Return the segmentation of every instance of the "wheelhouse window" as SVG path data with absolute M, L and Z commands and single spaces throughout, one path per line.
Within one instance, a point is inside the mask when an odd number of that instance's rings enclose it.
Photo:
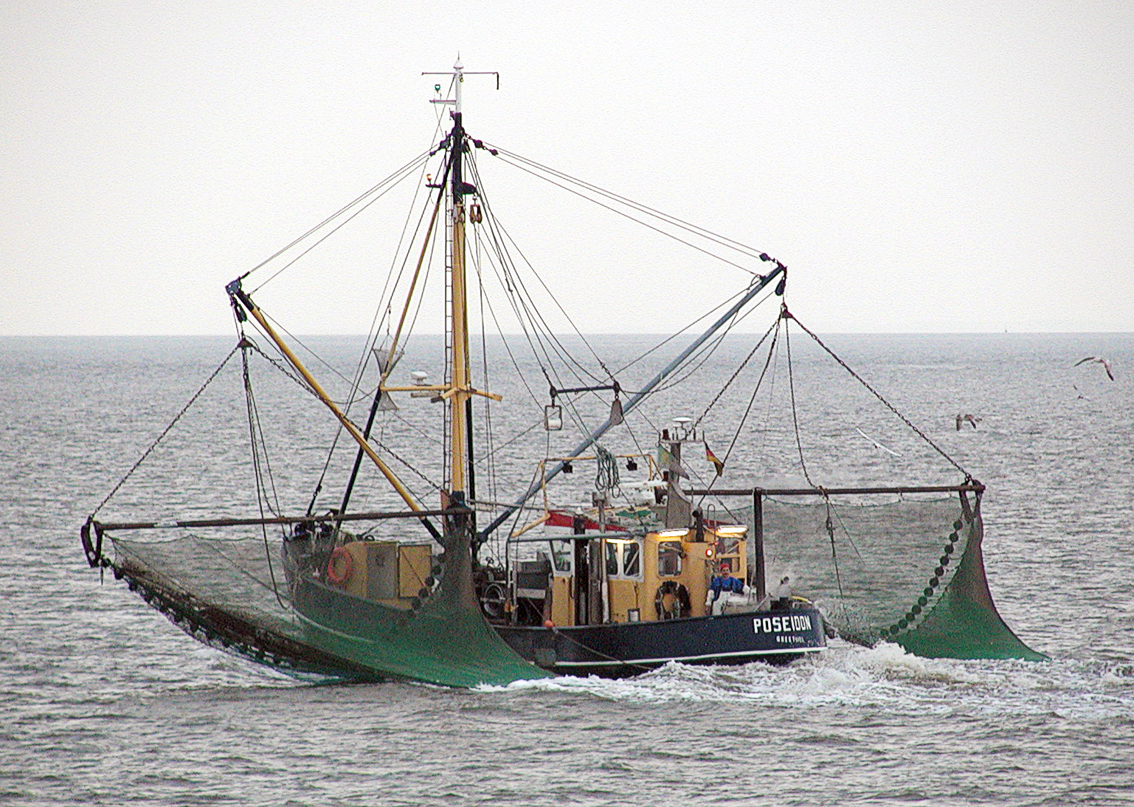
M 606 539 L 606 572 L 608 577 L 629 578 L 639 579 L 642 573 L 641 566 L 641 545 L 637 540 L 617 539 Z
M 679 575 L 682 569 L 681 558 L 681 541 L 663 541 L 658 543 L 658 575 L 663 576 L 672 576 Z
M 636 542 L 631 542 L 622 545 L 622 552 L 623 574 L 628 577 L 637 577 L 641 575 L 641 565 L 640 561 L 641 557 L 640 545 Z
M 606 572 L 607 576 L 616 576 L 620 575 L 619 560 L 620 543 L 608 540 L 605 544 L 606 548 Z
M 555 572 L 561 574 L 570 574 L 572 570 L 573 559 L 572 542 L 564 540 L 550 543 L 551 555 L 553 567 Z

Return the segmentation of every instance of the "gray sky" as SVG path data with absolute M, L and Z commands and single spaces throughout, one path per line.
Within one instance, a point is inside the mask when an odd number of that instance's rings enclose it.
M 429 145 L 435 120 L 430 71 L 449 70 L 459 50 L 466 69 L 500 71 L 501 89 L 488 78 L 465 83 L 466 116 L 472 134 L 767 251 L 791 267 L 789 302 L 807 325 L 826 332 L 1134 331 L 1134 152 L 1134 4 L 1107 2 L 724 2 L 692 4 L 675 11 L 654 2 L 499 3 L 248 2 L 19 2 L 0 4 L 0 103 L 3 107 L 0 334 L 196 334 L 232 332 L 223 286 Z M 552 208 L 540 231 L 570 266 L 549 269 L 567 305 L 584 303 L 578 322 L 583 331 L 666 331 L 656 315 L 674 300 L 717 299 L 745 284 L 738 270 L 682 277 L 633 259 L 602 282 L 609 301 L 594 292 L 607 260 L 578 246 L 584 233 Z M 296 332 L 366 332 L 372 310 L 357 318 L 280 301 L 276 314 Z M 347 285 L 319 298 L 342 309 L 367 290 Z

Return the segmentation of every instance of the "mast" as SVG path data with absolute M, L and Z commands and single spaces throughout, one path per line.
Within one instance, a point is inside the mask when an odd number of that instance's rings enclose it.
M 451 332 L 452 340 L 451 379 L 453 394 L 450 399 L 450 494 L 456 504 L 464 504 L 466 491 L 466 466 L 469 456 L 470 443 L 467 427 L 467 410 L 471 400 L 468 390 L 469 382 L 465 260 L 465 217 L 464 194 L 472 188 L 464 183 L 462 167 L 465 146 L 462 105 L 463 66 L 459 57 L 454 66 L 454 125 L 450 136 L 451 160 L 450 190 L 452 203 L 451 216 L 452 235 L 451 276 Z
M 462 93 L 465 72 L 459 55 L 451 73 L 425 73 L 425 75 L 450 75 L 453 79 L 454 94 L 452 99 L 437 99 L 433 102 L 452 106 L 453 127 L 448 138 L 450 153 L 448 182 L 451 203 L 450 218 L 451 233 L 450 276 L 450 334 L 452 350 L 449 369 L 450 383 L 444 395 L 449 400 L 449 488 L 447 495 L 451 504 L 460 506 L 475 498 L 475 483 L 472 440 L 472 396 L 478 394 L 493 398 L 498 396 L 480 392 L 471 387 L 469 356 L 465 230 L 466 213 L 464 199 L 467 194 L 476 193 L 476 188 L 464 180 L 463 157 L 468 147 L 463 122 Z M 475 71 L 468 74 L 496 76 L 499 89 L 499 73 L 487 71 Z M 469 520 L 469 530 L 475 530 L 475 521 Z

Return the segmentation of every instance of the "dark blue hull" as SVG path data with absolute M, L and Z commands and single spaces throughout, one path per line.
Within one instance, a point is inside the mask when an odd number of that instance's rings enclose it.
M 694 664 L 741 664 L 758 661 L 774 664 L 785 664 L 826 647 L 824 622 L 819 610 L 808 606 L 779 611 L 741 613 L 650 622 L 622 623 L 555 628 L 496 626 L 497 632 L 520 656 L 547 670 L 560 674 L 620 677 L 634 675 L 672 661 Z

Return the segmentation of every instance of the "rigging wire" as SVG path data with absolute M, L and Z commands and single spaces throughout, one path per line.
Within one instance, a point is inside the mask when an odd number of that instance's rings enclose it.
M 562 179 L 576 184 L 610 199 L 621 203 L 686 230 L 707 239 L 746 255 L 763 259 L 763 255 L 750 246 L 713 232 L 707 229 L 607 190 L 588 182 L 571 176 L 563 172 L 499 147 L 491 146 L 498 152 Z
M 516 268 L 517 264 L 511 257 L 505 242 L 509 242 L 567 321 L 571 328 L 613 382 L 613 377 L 602 361 L 519 247 L 500 223 L 485 195 L 481 193 L 480 198 L 488 217 L 489 242 L 500 263 L 493 263 L 499 268 L 498 276 L 522 328 L 537 359 L 541 353 L 548 364 L 552 363 L 548 345 L 555 346 L 555 351 L 566 364 L 572 364 L 592 382 L 599 382 L 599 377 L 592 373 L 574 358 L 558 339 L 544 317 L 540 314 L 533 297 L 526 287 Z M 470 159 L 472 176 L 479 184 L 480 178 L 475 161 Z M 538 350 L 531 341 L 532 332 L 540 346 Z
M 706 312 L 700 315 L 676 332 L 667 337 L 651 348 L 618 369 L 616 373 L 620 374 L 639 363 L 672 341 L 680 337 L 699 323 L 709 318 L 714 314 L 725 307 L 744 294 L 746 290 L 741 290 L 727 298 Z
M 540 362 L 541 369 L 550 384 L 555 385 L 552 379 L 552 375 L 558 376 L 554 368 L 554 362 L 550 362 L 551 356 L 548 345 L 555 345 L 557 353 L 570 358 L 570 352 L 565 350 L 561 342 L 555 340 L 550 328 L 535 328 L 530 331 L 525 323 L 529 322 L 535 325 L 539 322 L 547 323 L 541 317 L 537 320 L 535 315 L 531 315 L 531 294 L 525 289 L 520 277 L 512 272 L 505 270 L 501 280 L 501 285 L 507 290 L 513 291 L 512 303 L 513 309 L 516 313 L 531 349 L 537 357 L 542 355 L 545 360 Z M 663 391 L 686 381 L 690 376 L 698 371 L 705 363 L 709 361 L 728 334 L 728 329 L 723 333 L 705 345 L 694 358 L 695 362 L 686 373 L 670 382 L 658 391 Z M 500 256 L 502 264 L 507 266 L 509 262 L 506 257 L 507 252 L 504 248 L 504 238 L 511 240 L 505 230 L 503 236 L 492 230 L 493 237 L 496 247 L 496 252 Z M 566 403 L 572 419 L 579 423 L 581 429 L 585 434 L 586 430 L 579 421 L 580 416 L 572 400 L 568 399 Z M 543 282 L 538 273 L 533 273 L 558 306 L 559 304 Z M 749 311 L 729 324 L 729 330 L 735 327 L 740 320 L 752 312 Z M 597 359 L 597 354 L 584 337 L 583 342 Z M 753 249 L 747 248 L 748 253 L 754 256 L 760 256 Z M 602 363 L 604 369 L 612 379 L 614 374 Z M 519 255 L 523 258 L 523 252 L 512 242 Z M 516 295 L 514 290 L 518 287 L 522 291 L 522 295 Z M 642 414 L 648 424 L 650 420 L 640 410 L 636 410 Z M 490 204 L 487 200 L 483 200 L 486 208 L 490 208 Z M 633 440 L 637 444 L 637 438 L 630 429 Z M 491 216 L 490 221 L 498 222 L 495 216 Z M 479 174 L 477 174 L 478 185 L 482 186 L 484 184 L 479 182 Z M 525 256 L 525 261 L 530 268 L 531 265 Z M 594 375 L 588 372 L 587 375 L 594 379 Z M 527 317 L 523 316 L 524 311 L 529 312 Z M 571 318 L 564 312 L 569 322 Z M 551 334 L 547 338 L 541 334 Z M 698 319 L 703 319 L 707 314 Z M 664 219 L 664 216 L 657 216 Z M 727 301 L 721 304 L 726 305 Z
M 833 566 L 840 599 L 845 608 L 845 598 L 842 583 L 835 538 L 835 531 L 832 516 L 831 504 L 829 495 L 823 490 L 823 497 L 826 509 L 825 528 L 829 534 Z
M 554 356 L 558 356 L 580 385 L 597 382 L 599 378 L 574 358 L 540 312 L 508 252 L 506 240 L 513 246 L 552 301 L 559 309 L 576 334 L 605 372 L 611 382 L 615 382 L 614 376 L 550 290 L 508 233 L 501 227 L 488 199 L 481 193 L 478 198 L 488 214 L 488 242 L 498 261 L 490 261 L 505 291 L 532 353 L 550 387 L 566 387 L 557 371 Z M 582 415 L 575 405 L 576 398 L 561 399 L 581 435 L 589 434 Z M 470 158 L 470 177 L 481 184 L 475 160 Z M 592 390 L 591 396 L 599 398 Z M 533 393 L 533 399 L 540 402 Z
M 752 257 L 768 260 L 767 254 L 758 252 L 753 248 L 684 221 L 585 182 L 498 147 L 487 147 L 490 152 L 499 157 L 501 152 L 530 166 L 538 168 L 550 176 L 558 177 L 618 203 L 626 205 L 660 220 L 714 242 L 719 245 Z M 506 158 L 505 162 L 577 195 L 614 212 L 620 212 L 590 197 L 566 187 L 548 178 L 510 162 Z M 732 263 L 721 256 L 706 250 L 702 250 L 713 257 L 726 262 Z M 651 229 L 659 229 L 631 216 L 631 219 Z M 700 248 L 679 239 L 675 239 L 696 248 Z M 742 267 L 751 274 L 758 274 L 749 269 Z M 604 366 L 611 377 L 615 376 Z M 474 141 L 484 149 L 484 144 Z M 658 230 L 671 237 L 671 234 Z
M 353 213 L 293 259 L 272 274 L 250 293 L 254 293 L 263 287 L 360 214 L 376 201 L 403 181 L 418 163 L 429 158 L 427 152 L 416 157 L 389 176 L 332 214 L 303 234 L 240 276 L 240 280 L 246 278 L 307 239 L 355 207 L 361 204 L 361 208 Z M 361 203 L 373 195 L 375 197 L 364 204 Z M 382 188 L 392 182 L 386 189 Z
M 802 446 L 798 415 L 798 410 L 795 393 L 794 376 L 790 336 L 790 329 L 784 328 L 787 362 L 789 389 L 795 442 L 803 475 L 807 481 L 813 488 L 817 488 L 809 473 Z M 781 319 L 789 317 L 785 304 L 782 312 Z
M 480 270 L 482 241 L 478 238 L 479 228 L 473 228 L 473 258 L 474 270 L 478 279 L 478 309 L 480 320 L 481 350 L 481 361 L 485 392 L 491 392 L 490 373 L 490 363 L 488 358 L 487 333 L 485 314 L 486 301 L 484 285 L 480 280 Z M 486 401 L 483 405 L 485 424 L 486 460 L 488 481 L 487 488 L 488 495 L 493 501 L 497 499 L 495 452 L 493 448 L 495 437 L 492 420 L 492 407 Z
M 545 177 L 538 177 L 553 185 L 567 192 L 585 199 L 612 212 L 688 247 L 741 270 L 751 275 L 759 275 L 756 271 L 741 264 L 723 257 L 707 249 L 675 235 L 659 227 L 652 225 L 625 212 L 615 207 L 593 199 L 567 185 Z M 505 151 L 498 149 L 504 162 L 534 176 L 539 176 L 536 172 L 511 159 L 512 155 Z M 576 180 L 571 180 L 585 187 L 586 185 Z M 642 205 L 641 210 L 649 210 Z M 691 229 L 686 226 L 681 229 Z
M 507 232 L 495 225 L 497 221 L 494 215 L 489 215 L 489 227 L 483 229 L 487 234 L 488 238 L 487 242 L 481 240 L 478 233 L 476 244 L 478 250 L 486 243 L 492 248 L 489 252 L 489 265 L 493 266 L 502 286 L 510 292 L 509 299 L 520 323 L 531 350 L 547 379 L 549 384 L 564 386 L 561 381 L 557 358 L 565 362 L 564 370 L 570 371 L 570 374 L 581 380 L 587 378 L 593 381 L 598 380 L 598 376 L 593 373 L 574 358 L 571 352 L 555 335 L 554 331 L 535 305 L 534 297 L 524 282 L 523 278 L 516 270 L 516 264 L 510 257 L 506 245 L 510 243 L 530 269 L 531 265 Z M 698 228 L 680 220 L 662 214 L 618 196 L 560 174 L 564 180 L 568 180 L 580 187 L 586 187 L 610 200 L 616 200 L 621 203 L 692 233 L 696 234 L 700 237 L 709 238 L 719 245 L 735 250 L 745 252 L 753 256 L 757 255 L 754 250 L 734 242 L 728 243 L 728 239 L 723 239 L 710 233 L 702 228 Z M 657 391 L 664 391 L 686 380 L 708 362 L 712 357 L 730 331 L 747 313 L 740 317 L 735 318 L 724 332 L 705 344 L 693 357 L 694 362 L 685 374 L 662 387 Z M 539 274 L 532 269 L 533 275 L 567 319 L 583 343 L 611 380 L 615 379 L 614 375 L 604 363 L 587 339 L 579 331 Z M 583 423 L 583 415 L 579 409 L 577 399 L 567 398 L 564 402 L 573 419 L 583 434 L 587 432 Z M 360 362 L 352 388 L 351 396 L 346 405 L 348 409 L 358 397 L 357 393 L 361 387 L 362 367 L 365 362 Z M 468 162 L 470 172 L 469 176 L 477 182 L 478 186 L 482 186 L 476 162 L 470 152 L 470 158 Z M 495 462 L 495 458 L 498 451 L 490 446 L 487 456 L 490 467 Z M 480 266 L 478 258 L 477 274 L 482 278 L 481 292 L 482 300 L 484 297 L 483 273 Z M 677 237 L 676 240 L 712 255 L 712 253 Z M 566 187 L 562 183 L 551 181 L 556 185 L 578 195 L 583 196 L 576 190 Z M 658 229 L 632 216 L 627 217 L 651 229 Z M 625 216 L 626 214 L 600 202 L 596 202 L 601 206 Z M 420 313 L 422 303 L 420 298 L 414 316 L 414 323 Z M 390 288 L 390 277 L 389 274 L 381 297 L 385 298 L 386 289 Z M 499 322 L 490 305 L 489 311 L 499 330 Z M 539 399 L 528 386 L 528 391 L 534 401 L 538 404 Z M 486 209 L 490 207 L 488 200 L 480 194 L 481 199 Z M 514 356 L 508 347 L 510 357 L 514 365 L 519 369 Z M 376 341 L 374 323 L 372 323 L 372 338 L 368 341 Z M 486 428 L 491 431 L 490 415 L 487 415 Z M 334 232 L 347 222 L 342 222 L 330 232 Z M 528 170 L 515 163 L 510 163 L 521 170 Z M 490 259 L 493 254 L 499 259 L 499 263 Z M 484 342 L 485 332 L 482 325 L 482 342 Z M 525 159 L 516 155 L 510 155 L 521 161 Z M 637 443 L 637 438 L 630 429 L 633 440 Z M 727 259 L 721 258 L 718 254 L 713 256 L 730 263 Z M 407 169 L 407 173 L 398 179 L 399 182 L 409 174 Z M 350 218 L 359 215 L 361 209 L 353 214 Z M 328 232 L 318 243 L 330 236 Z M 399 284 L 396 278 L 393 283 L 394 288 Z M 425 160 L 421 160 L 422 170 L 424 170 Z M 642 413 L 645 420 L 649 424 L 649 418 Z M 484 307 L 482 303 L 482 323 L 484 315 Z M 473 140 L 472 142 L 479 146 L 481 142 Z M 406 231 L 406 226 L 403 226 L 403 239 Z M 345 380 L 345 375 L 335 372 Z M 631 366 L 643 357 L 631 362 Z M 302 346 L 314 355 L 307 346 Z M 643 355 L 648 355 L 657 347 Z M 379 319 L 376 313 L 375 322 Z M 315 227 L 312 232 L 320 229 Z M 600 397 L 591 392 L 594 397 Z M 328 456 L 328 465 L 331 460 Z M 753 274 L 751 270 L 744 269 Z M 326 466 L 323 473 L 326 474 Z M 338 435 L 335 442 L 337 445 Z M 532 164 L 538 166 L 537 162 Z M 403 272 L 405 264 L 403 261 Z M 525 379 L 524 384 L 528 385 Z
M 377 186 L 355 200 L 277 254 L 281 254 L 331 221 L 353 207 L 372 194 L 376 195 L 305 250 L 272 275 L 256 289 L 261 288 L 359 215 L 409 176 L 415 167 L 420 166 L 422 174 L 427 166 L 428 154 L 419 157 L 404 166 Z M 355 370 L 354 378 L 348 381 L 346 376 L 327 362 L 316 352 L 272 318 L 275 325 L 293 341 L 335 375 L 349 384 L 348 398 L 342 404 L 346 415 L 359 398 L 358 394 L 366 362 L 366 355 L 374 340 L 375 326 L 382 308 L 380 304 L 372 321 L 370 334 Z M 339 424 L 321 473 L 316 483 L 311 505 L 313 506 L 324 481 L 343 432 L 343 426 Z M 409 224 L 411 212 L 404 223 L 393 261 L 395 264 Z M 387 274 L 386 284 L 382 292 L 383 300 L 392 276 L 396 287 L 402 273 L 396 274 L 392 271 Z M 388 182 L 388 187 L 380 193 L 375 192 Z M 403 259 L 403 272 L 408 256 L 408 252 Z M 419 191 L 415 189 L 414 199 L 418 199 Z
M 754 313 L 766 301 L 775 293 L 770 291 L 745 312 L 738 313 L 722 332 L 705 343 L 693 354 L 686 359 L 686 364 L 690 365 L 684 375 L 676 376 L 664 384 L 656 386 L 651 394 L 668 390 L 683 385 L 688 379 L 699 371 L 708 361 L 735 327 L 746 318 Z
M 273 367 L 292 380 L 302 391 L 319 401 L 318 395 L 305 383 L 293 374 L 277 360 L 267 354 L 252 341 L 248 340 L 248 347 L 257 353 Z M 442 489 L 438 484 L 431 480 L 395 452 L 386 444 L 372 435 L 368 441 L 377 448 L 387 453 L 420 478 L 428 485 L 435 490 Z
M 965 470 L 931 439 L 888 401 L 836 354 L 816 335 L 785 309 L 785 317 L 792 320 L 847 372 L 908 427 L 939 454 L 958 471 L 965 475 L 966 481 L 971 480 L 971 475 Z
M 279 515 L 280 511 L 278 496 L 267 455 L 266 443 L 258 413 L 248 363 L 248 346 L 241 350 L 242 366 L 242 378 L 245 395 L 246 408 L 249 431 L 250 446 L 255 484 L 257 504 L 261 521 L 260 528 L 273 592 L 281 607 L 288 608 L 279 594 L 279 587 L 275 577 L 274 569 L 265 520 L 265 501 L 268 500 L 268 506 L 274 515 Z M 275 501 L 275 509 L 272 511 L 268 488 L 270 486 L 270 495 Z M 261 466 L 261 448 L 263 452 L 263 470 Z M 266 475 L 268 486 L 264 486 Z
M 383 307 L 380 303 L 371 324 L 371 330 L 367 337 L 366 342 L 357 362 L 354 376 L 350 383 L 349 397 L 344 406 L 344 414 L 348 415 L 355 402 L 362 399 L 369 399 L 381 394 L 380 388 L 376 386 L 372 393 L 362 394 L 361 387 L 369 355 L 376 349 L 379 318 Z M 339 442 L 345 428 L 340 422 L 330 447 L 312 499 L 312 507 L 329 469 Z M 411 256 L 407 250 L 403 258 L 402 264 L 394 284 L 396 289 Z M 428 211 L 427 205 L 418 223 L 418 231 Z M 393 266 L 387 276 L 387 287 L 393 272 Z M 382 294 L 382 302 L 385 302 L 385 287 Z M 381 384 L 381 373 L 377 384 Z M 404 238 L 405 230 L 404 226 L 402 237 Z M 396 256 L 393 263 L 397 263 Z M 407 217 L 406 228 L 409 220 Z M 393 292 L 391 289 L 391 301 Z
M 418 176 L 418 181 L 397 242 L 392 254 L 390 268 L 386 276 L 371 323 L 366 345 L 361 354 L 355 375 L 355 387 L 360 386 L 368 355 L 377 345 L 381 322 L 386 320 L 388 332 L 389 322 L 387 318 L 391 316 L 394 295 L 401 282 L 410 263 L 412 255 L 412 235 L 407 246 L 407 237 L 413 217 L 413 211 L 417 208 L 421 194 L 421 189 L 427 184 L 420 180 L 427 175 L 428 161 L 423 161 Z M 427 217 L 431 215 L 428 201 L 430 194 L 426 193 L 427 203 L 421 207 L 416 226 L 413 229 L 413 233 L 420 233 Z M 399 267 L 398 255 L 402 258 Z M 403 253 L 403 246 L 407 247 Z
M 497 230 L 510 242 L 546 293 L 595 360 L 613 382 L 614 377 L 601 358 L 578 328 L 566 310 L 533 266 L 508 232 L 500 224 L 493 211 L 490 217 L 490 227 L 494 226 L 493 235 L 495 236 Z M 597 377 L 592 374 L 580 363 L 576 362 L 555 336 L 551 328 L 547 326 L 547 334 L 560 348 L 568 359 L 574 362 L 578 368 L 593 380 L 598 381 Z M 515 262 L 508 258 L 503 239 L 496 238 L 495 242 L 503 263 L 511 266 L 515 271 Z M 470 159 L 475 178 L 480 183 L 479 171 L 475 160 Z M 492 211 L 482 192 L 481 197 L 486 209 Z M 531 301 L 531 295 L 524 289 L 526 297 Z M 546 321 L 539 315 L 539 319 L 546 326 Z M 533 301 L 533 310 L 538 314 Z M 520 280 L 517 273 L 516 279 Z
M 782 320 L 778 317 L 773 324 L 753 349 L 753 350 L 745 360 L 745 365 L 764 341 L 771 335 L 772 339 L 764 365 L 758 378 L 745 410 L 739 422 L 728 447 L 725 452 L 722 462 L 727 463 L 739 439 L 743 427 L 749 416 L 770 365 L 774 368 L 772 361 L 778 340 Z M 720 500 L 721 506 L 731 513 L 726 504 Z M 698 503 L 699 507 L 703 503 L 705 496 L 702 496 Z M 715 477 L 713 483 L 720 477 Z M 716 403 L 715 399 L 710 406 Z
M 696 429 L 717 403 L 731 385 L 748 364 L 764 342 L 780 324 L 777 319 L 768 329 L 765 333 L 756 343 L 752 349 L 718 392 L 699 417 L 692 423 L 692 429 Z M 758 381 L 757 388 L 760 386 Z
M 428 160 L 437 152 L 433 151 L 420 164 L 417 183 L 391 258 L 391 264 L 383 285 L 364 346 L 360 354 L 350 386 L 350 396 L 344 406 L 344 414 L 348 415 L 355 402 L 361 399 L 369 399 L 381 393 L 376 387 L 373 393 L 362 394 L 361 388 L 369 355 L 376 349 L 384 309 L 388 312 L 392 309 L 393 294 L 399 286 L 411 259 L 411 249 L 403 250 L 413 217 L 413 211 L 417 208 L 422 189 L 428 183 L 422 182 L 429 164 Z M 312 508 L 331 464 L 344 428 L 340 423 L 328 452 L 322 472 L 316 484 L 311 504 Z M 429 214 L 430 204 L 422 206 L 414 232 L 420 232 L 424 221 Z M 434 136 L 441 130 L 439 116 Z M 387 291 L 390 296 L 387 301 Z
M 180 420 L 216 378 L 232 358 L 242 346 L 242 341 L 236 344 L 228 354 L 194 394 L 133 465 L 90 514 L 88 519 L 93 520 L 101 510 L 146 460 Z
M 502 262 L 490 262 L 497 270 L 497 276 L 506 292 L 506 295 L 534 358 L 550 384 L 554 385 L 549 376 L 547 366 L 552 366 L 554 373 L 554 363 L 548 350 L 547 342 L 542 337 L 536 318 L 531 315 L 528 305 L 522 296 L 516 293 L 518 278 L 507 270 L 508 261 L 504 250 L 493 229 L 496 220 L 494 215 L 487 215 L 490 224 L 489 235 L 495 246 L 495 252 Z M 503 332 L 493 309 L 493 318 L 503 337 Z M 529 388 L 529 392 L 538 403 L 539 399 Z M 482 202 L 488 210 L 488 204 L 482 197 Z M 516 370 L 520 371 L 517 363 Z

